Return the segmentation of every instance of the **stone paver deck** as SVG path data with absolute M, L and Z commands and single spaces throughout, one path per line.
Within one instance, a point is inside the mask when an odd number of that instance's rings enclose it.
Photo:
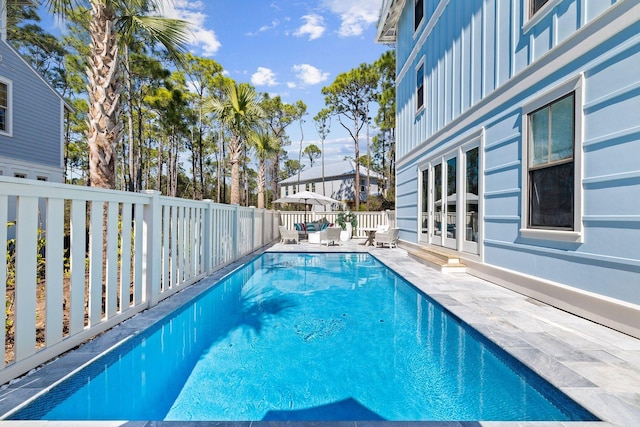
M 362 246 L 361 241 L 352 241 L 340 246 L 322 246 L 304 241 L 300 244 L 275 244 L 267 251 L 310 252 L 369 252 L 412 284 L 528 366 L 602 420 L 602 422 L 575 423 L 523 422 L 515 423 L 493 422 L 465 422 L 409 423 L 413 425 L 464 426 L 586 426 L 640 426 L 640 340 L 557 309 L 545 304 L 465 273 L 442 273 L 421 264 L 408 256 L 404 249 L 374 248 Z M 0 390 L 0 415 L 5 413 L 126 337 L 149 326 L 208 288 L 229 272 L 251 259 L 255 254 L 218 272 L 86 344 L 7 386 Z M 87 425 L 112 426 L 128 425 L 133 426 L 203 426 L 211 423 L 118 422 L 62 423 L 35 421 L 19 423 L 30 426 Z M 338 425 L 346 427 L 384 425 L 408 426 L 407 423 L 350 422 L 296 423 L 300 425 Z M 240 423 L 214 423 L 219 426 L 247 427 L 274 426 L 272 422 L 244 422 Z M 16 422 L 0 421 L 0 427 Z M 290 427 L 293 423 L 283 423 Z

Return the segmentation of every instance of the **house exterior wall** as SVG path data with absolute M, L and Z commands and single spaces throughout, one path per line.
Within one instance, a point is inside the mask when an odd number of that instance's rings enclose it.
M 640 313 L 640 139 L 640 3 L 634 0 L 552 0 L 529 20 L 529 0 L 458 0 L 425 2 L 425 18 L 418 30 L 414 32 L 413 1 L 407 0 L 397 24 L 397 220 L 402 241 L 416 245 L 434 245 L 431 237 L 420 232 L 421 192 L 421 172 L 453 153 L 462 153 L 461 147 L 473 139 L 480 148 L 480 230 L 477 251 L 466 254 L 460 236 L 454 249 L 462 253 L 475 271 L 489 276 L 532 279 L 531 289 L 518 289 L 536 295 L 541 288 L 570 289 L 568 300 L 578 294 L 610 301 Z M 574 90 L 576 95 L 576 121 L 575 151 L 577 219 L 574 232 L 536 235 L 524 230 L 527 193 L 527 114 L 537 105 Z M 424 108 L 416 110 L 416 70 L 424 64 Z M 554 301 L 558 305 L 571 308 L 573 301 Z M 573 311 L 585 314 L 587 303 Z
M 7 176 L 24 175 L 28 178 L 45 178 L 50 181 L 61 182 L 63 178 L 63 116 L 64 106 L 63 101 L 55 92 L 8 44 L 0 41 L 0 81 L 7 82 L 11 88 L 10 99 L 10 132 L 0 132 L 0 171 Z

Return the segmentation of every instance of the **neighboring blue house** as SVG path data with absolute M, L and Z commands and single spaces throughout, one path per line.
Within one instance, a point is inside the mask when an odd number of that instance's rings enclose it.
M 408 249 L 435 250 L 461 256 L 469 272 L 556 306 L 640 337 L 640 1 L 630 0 L 384 0 L 376 41 L 395 45 L 397 50 L 397 170 L 396 207 L 400 238 Z
M 6 0 L 0 0 L 0 175 L 58 182 L 63 182 L 63 128 L 65 103 L 63 99 L 6 41 Z M 36 0 L 7 0 L 21 4 L 37 4 Z

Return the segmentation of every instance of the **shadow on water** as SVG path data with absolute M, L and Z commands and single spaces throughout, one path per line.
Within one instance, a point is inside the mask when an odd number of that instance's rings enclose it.
M 278 294 L 274 291 L 267 293 L 255 291 L 249 291 L 241 296 L 241 303 L 240 320 L 233 329 L 244 326 L 248 327 L 259 335 L 263 329 L 269 325 L 274 318 L 286 316 L 286 311 L 296 307 L 297 303 L 291 298 L 282 294 Z
M 385 421 L 380 415 L 372 411 L 353 398 L 348 398 L 342 400 L 323 405 L 297 410 L 268 411 L 262 421 Z

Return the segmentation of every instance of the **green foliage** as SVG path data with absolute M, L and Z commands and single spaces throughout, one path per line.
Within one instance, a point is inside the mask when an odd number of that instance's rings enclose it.
M 336 219 L 336 223 L 343 229 L 341 230 L 346 230 L 346 224 L 350 224 L 354 229 L 357 225 L 357 217 L 353 212 L 349 211 L 342 211 L 338 213 Z

